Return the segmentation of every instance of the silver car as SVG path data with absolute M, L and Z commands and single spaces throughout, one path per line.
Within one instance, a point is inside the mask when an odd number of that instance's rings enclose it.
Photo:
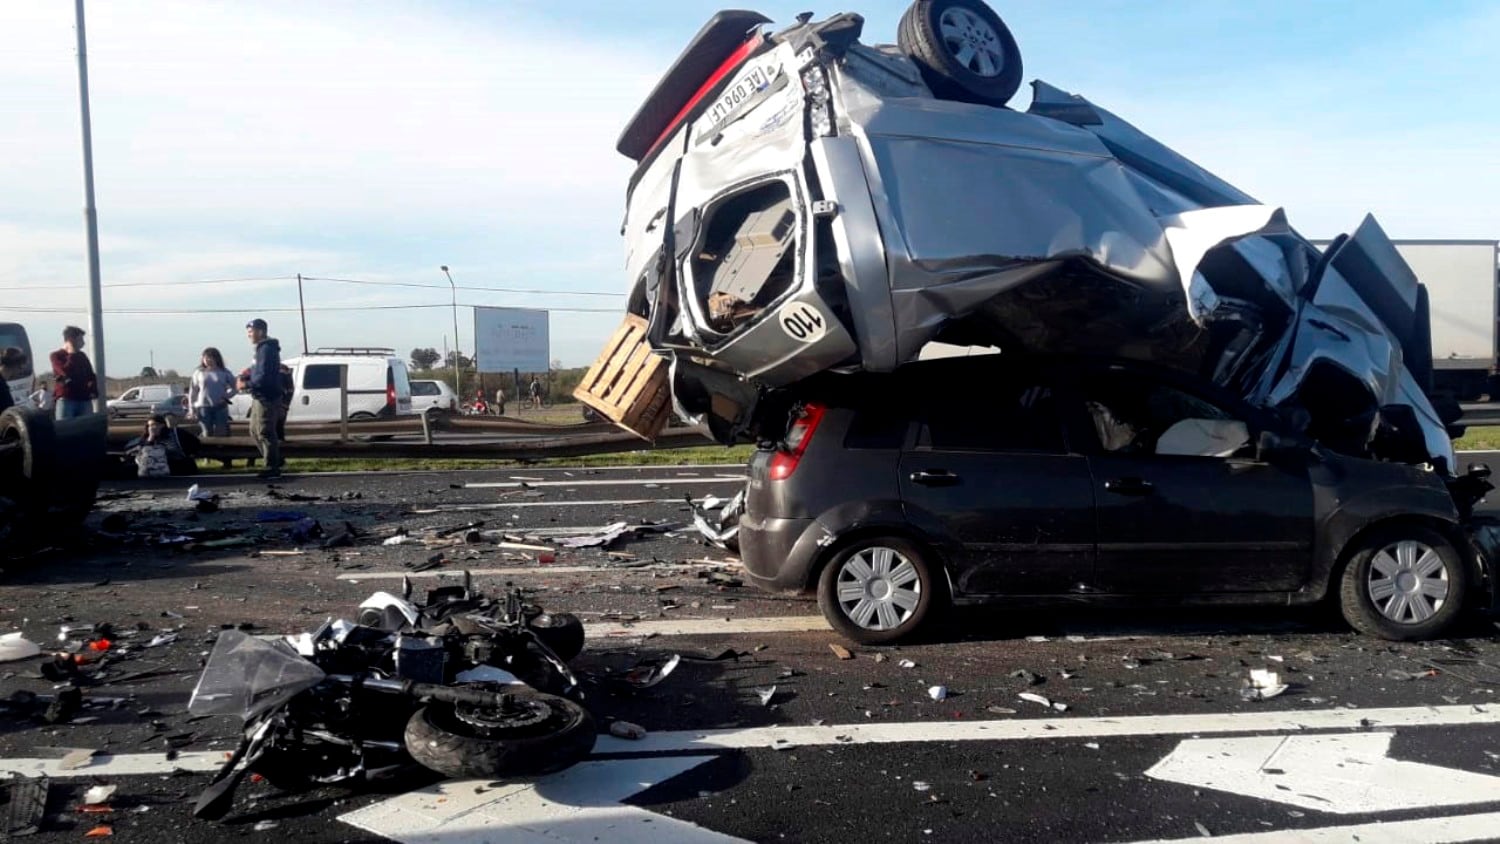
M 844 13 L 816 23 L 806 16 L 772 34 L 758 13 L 722 12 L 701 30 L 628 125 L 617 148 L 639 164 L 629 183 L 624 227 L 632 312 L 648 318 L 651 346 L 672 358 L 674 398 L 682 415 L 705 418 L 721 440 L 743 436 L 757 425 L 756 408 L 766 394 L 829 371 L 890 371 L 936 341 L 1027 354 L 1083 354 L 1141 359 L 1194 371 L 1262 406 L 1280 409 L 1310 434 L 1349 451 L 1454 469 L 1447 408 L 1441 416 L 1426 394 L 1431 368 L 1425 291 L 1372 217 L 1322 252 L 1291 228 L 1282 209 L 1264 205 L 1089 101 L 1038 81 L 1026 112 L 1004 107 L 1021 83 L 1021 55 L 1006 25 L 981 0 L 916 0 L 901 21 L 897 45 L 865 45 L 860 16 Z

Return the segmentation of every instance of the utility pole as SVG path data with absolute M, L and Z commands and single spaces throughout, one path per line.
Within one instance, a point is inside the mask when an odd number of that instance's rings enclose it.
M 99 387 L 93 410 L 97 413 L 104 413 L 107 390 L 106 368 L 102 314 L 101 281 L 97 224 L 97 214 L 95 206 L 87 64 L 84 0 L 75 0 L 75 11 L 85 199 L 84 213 L 86 226 L 89 273 L 89 353 Z
M 309 348 L 306 323 L 305 310 L 305 305 L 303 295 L 303 277 L 300 271 L 297 275 L 299 302 L 299 310 L 301 317 L 302 336 L 305 356 L 309 353 Z
M 455 394 L 461 398 L 463 394 L 461 380 L 461 371 L 459 363 L 461 355 L 458 330 L 456 295 L 456 288 L 447 265 L 442 265 L 440 268 L 449 281 L 452 294 L 452 310 L 454 333 L 453 367 L 455 376 Z

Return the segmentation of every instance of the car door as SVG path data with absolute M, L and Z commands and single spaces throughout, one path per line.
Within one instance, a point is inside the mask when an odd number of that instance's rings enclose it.
M 1256 458 L 1253 442 L 1263 421 L 1248 408 L 1220 397 L 1206 398 L 1204 390 L 1146 373 L 1111 367 L 1082 374 L 1077 382 L 1078 392 L 1068 408 L 1077 412 L 1074 439 L 1087 441 L 1097 507 L 1098 552 L 1095 584 L 1104 591 L 1127 594 L 1168 594 L 1290 591 L 1301 587 L 1309 573 L 1314 532 L 1314 509 L 1308 453 L 1280 454 L 1271 463 Z
M 289 420 L 315 422 L 338 421 L 340 417 L 340 382 L 343 365 L 335 363 L 299 363 L 294 374 L 296 389 Z
M 1086 582 L 1093 567 L 1094 540 L 1093 489 L 1087 458 L 1066 449 L 1051 388 L 1022 381 L 1007 383 L 985 382 L 986 403 L 935 400 L 926 408 L 915 446 L 901 455 L 900 486 L 907 517 L 915 526 L 957 551 L 950 563 L 955 591 L 961 595 L 1067 594 Z

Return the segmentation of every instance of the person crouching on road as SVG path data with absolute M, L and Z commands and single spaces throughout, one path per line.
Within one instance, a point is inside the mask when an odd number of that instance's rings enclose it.
M 75 326 L 67 326 L 63 333 L 63 347 L 51 353 L 50 358 L 55 382 L 54 393 L 56 397 L 56 418 L 63 419 L 82 417 L 93 413 L 93 402 L 98 396 L 96 377 L 90 361 L 83 351 L 84 330 Z
M 229 409 L 230 401 L 236 392 L 234 374 L 225 367 L 221 353 L 217 348 L 209 347 L 204 349 L 201 355 L 199 368 L 193 373 L 189 394 L 189 410 L 199 423 L 202 436 L 206 438 L 228 436 L 230 415 Z
M 279 342 L 267 336 L 268 325 L 263 319 L 255 318 L 246 325 L 247 336 L 256 352 L 248 381 L 252 402 L 250 416 L 250 429 L 259 449 L 266 468 L 258 474 L 261 479 L 280 478 L 283 463 L 277 429 L 277 422 L 282 402 L 282 385 Z

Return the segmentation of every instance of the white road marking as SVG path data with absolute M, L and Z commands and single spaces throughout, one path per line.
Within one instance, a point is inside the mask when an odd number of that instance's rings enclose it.
M 653 563 L 648 567 L 633 567 L 627 564 L 571 566 L 543 564 L 536 566 L 487 568 L 472 568 L 467 570 L 474 576 L 508 577 L 557 574 L 570 574 L 604 572 L 659 571 L 665 569 L 693 569 L 706 567 L 709 563 L 679 564 Z M 400 580 L 404 578 L 418 579 L 429 578 L 462 580 L 464 571 L 456 570 L 430 570 L 421 572 L 399 571 L 377 572 L 350 572 L 338 575 L 337 580 L 358 582 L 368 580 Z M 723 565 L 735 565 L 726 561 Z
M 1421 841 L 1427 844 L 1454 844 L 1458 842 L 1493 841 L 1500 826 L 1500 813 L 1484 813 L 1403 821 L 1383 822 L 1304 829 L 1287 829 L 1260 833 L 1215 835 L 1210 839 L 1218 844 L 1294 844 L 1408 844 Z M 1137 842 L 1133 844 L 1185 844 L 1206 840 L 1200 835 L 1181 839 L 1160 839 Z
M 712 478 L 697 477 L 604 479 L 568 480 L 528 482 L 477 482 L 464 484 L 465 489 L 513 489 L 527 487 L 539 488 L 546 487 L 582 487 L 627 485 L 640 486 L 682 484 L 700 484 L 736 481 L 741 482 L 746 481 L 747 477 L 743 475 L 718 475 Z
M 685 504 L 682 498 L 665 499 L 596 500 L 586 501 L 527 501 L 453 505 L 439 505 L 435 507 L 411 510 L 412 514 L 428 514 L 448 512 L 483 511 L 530 507 L 637 506 L 655 504 Z
M 164 753 L 108 755 L 102 754 L 92 757 L 87 764 L 71 769 L 63 769 L 59 758 L 32 758 L 0 759 L 0 777 L 13 776 L 63 778 L 79 777 L 169 774 L 175 769 L 197 772 L 217 771 L 227 760 L 225 752 L 219 751 L 183 752 L 174 760 L 168 760 Z
M 685 773 L 715 757 L 702 755 L 583 763 L 531 782 L 509 783 L 491 788 L 492 780 L 450 780 L 342 815 L 338 820 L 388 839 L 407 844 L 492 844 L 577 842 L 623 844 L 660 844 L 664 841 L 689 844 L 729 844 L 741 840 L 620 802 L 661 782 Z
M 630 753 L 671 752 L 939 741 L 994 741 L 1249 733 L 1300 733 L 1313 730 L 1357 730 L 1371 726 L 1383 729 L 1435 726 L 1475 726 L 1500 724 L 1500 707 L 1458 706 L 1369 709 L 1264 710 L 1228 713 L 1080 718 L 1020 718 L 1008 720 L 888 723 L 856 723 L 816 726 L 790 726 L 652 733 L 637 741 L 601 736 L 595 748 L 595 755 Z
M 1338 814 L 1374 813 L 1500 801 L 1500 778 L 1416 762 L 1392 760 L 1387 756 L 1394 733 L 1376 733 L 1194 739 L 1183 741 L 1145 774 L 1151 778 Z
M 732 634 L 754 634 L 830 630 L 828 623 L 821 615 L 786 617 L 710 618 L 687 618 L 630 622 L 585 622 L 585 635 L 593 640 L 610 637 L 682 636 Z

